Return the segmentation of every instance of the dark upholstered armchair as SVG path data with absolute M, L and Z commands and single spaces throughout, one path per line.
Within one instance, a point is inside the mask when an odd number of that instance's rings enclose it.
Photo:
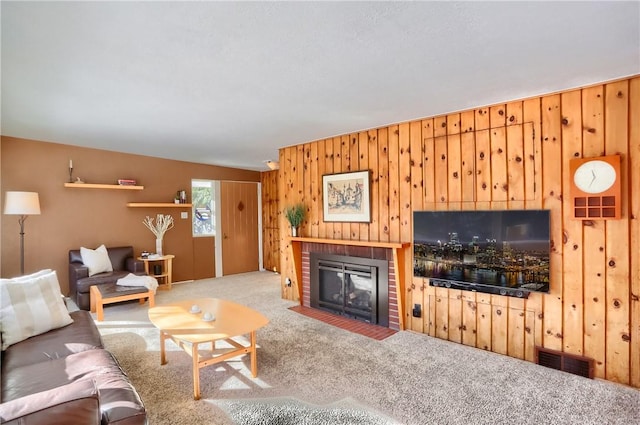
M 145 275 L 144 262 L 134 259 L 134 252 L 132 246 L 107 248 L 108 255 L 114 271 L 108 272 L 104 272 L 89 276 L 88 266 L 84 266 L 80 250 L 69 250 L 69 280 L 70 298 L 75 301 L 78 307 L 83 310 L 90 310 L 90 288 L 92 285 L 109 284 L 114 284 L 119 279 L 131 273 Z

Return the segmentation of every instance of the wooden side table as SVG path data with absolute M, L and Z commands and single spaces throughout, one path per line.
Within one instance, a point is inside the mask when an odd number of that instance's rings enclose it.
M 138 257 L 138 260 L 143 261 L 145 269 L 145 273 L 155 278 L 160 280 L 158 284 L 163 284 L 162 286 L 166 287 L 170 291 L 172 283 L 172 260 L 176 257 L 173 255 L 163 255 L 163 256 L 151 258 L 146 258 Z M 161 273 L 153 273 L 153 265 L 161 265 Z

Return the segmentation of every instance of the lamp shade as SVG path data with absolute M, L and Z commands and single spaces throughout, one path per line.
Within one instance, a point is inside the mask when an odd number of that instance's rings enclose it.
M 7 191 L 5 197 L 4 214 L 11 215 L 40 215 L 40 210 L 39 197 L 37 192 Z

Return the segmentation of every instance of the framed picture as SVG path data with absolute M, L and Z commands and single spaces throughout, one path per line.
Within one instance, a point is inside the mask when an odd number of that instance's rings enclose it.
M 370 203 L 370 174 L 369 170 L 361 171 L 327 175 L 323 175 L 323 201 L 324 221 L 329 222 L 371 222 Z

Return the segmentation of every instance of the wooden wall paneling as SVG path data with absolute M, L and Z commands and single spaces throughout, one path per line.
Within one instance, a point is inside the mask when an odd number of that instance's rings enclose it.
M 383 242 L 389 242 L 391 231 L 391 220 L 390 205 L 391 201 L 390 190 L 390 171 L 389 157 L 388 128 L 383 128 L 378 130 L 378 164 L 379 170 L 378 174 L 379 186 L 379 240 Z
M 509 198 L 508 187 L 507 164 L 506 139 L 506 134 L 505 127 L 493 127 L 490 132 L 491 155 L 490 160 L 491 182 L 491 200 L 493 204 L 492 208 L 502 209 L 506 208 L 506 202 Z M 499 202 L 499 206 L 494 203 Z
M 541 209 L 543 200 L 541 195 L 542 181 L 541 122 L 541 98 L 532 98 L 524 101 L 522 107 L 526 139 L 525 148 L 525 176 L 526 196 L 525 205 L 527 209 Z M 534 345 L 543 345 L 543 307 L 546 296 L 540 293 L 531 293 L 526 302 L 526 329 L 528 341 L 532 341 Z M 528 361 L 534 361 L 534 350 L 527 350 L 526 354 Z
M 503 105 L 496 105 L 489 108 L 489 112 L 490 126 L 492 129 L 498 127 L 504 127 L 506 124 L 506 105 L 502 104 Z
M 527 347 L 525 345 L 526 341 L 525 334 L 525 317 L 524 300 L 516 298 L 509 298 L 509 304 L 507 322 L 508 329 L 507 344 L 507 355 L 524 360 Z
M 525 163 L 523 159 L 524 155 L 524 141 L 523 126 L 515 124 L 506 127 L 506 146 L 507 168 L 508 196 L 508 209 L 523 209 L 525 206 L 525 181 L 524 177 L 525 173 L 524 169 Z M 507 322 L 508 330 L 507 351 L 508 355 L 517 358 L 524 359 L 526 351 L 534 351 L 535 347 L 526 345 L 527 342 L 531 342 L 525 335 L 526 324 L 525 305 L 525 299 L 509 298 L 508 303 L 508 312 Z
M 594 359 L 594 376 L 603 379 L 606 375 L 606 327 L 605 323 L 606 314 L 605 269 L 606 263 L 604 221 L 592 221 L 583 224 L 583 255 L 584 329 L 584 355 Z M 582 90 L 582 119 L 583 123 L 582 144 L 582 157 L 590 157 L 604 155 L 604 85 L 587 88 Z
M 523 209 L 525 205 L 526 194 L 525 179 L 524 143 L 523 125 L 511 125 L 506 128 L 506 145 L 507 167 L 508 203 L 509 209 Z
M 423 175 L 424 197 L 424 201 L 422 206 L 424 210 L 433 209 L 436 201 L 435 184 L 435 165 L 436 161 L 435 154 L 435 139 L 431 137 L 424 137 L 424 124 L 423 127 L 423 147 L 424 151 L 423 156 Z
M 630 330 L 629 325 L 630 305 L 629 233 L 628 196 L 622 196 L 622 211 L 626 211 L 621 220 L 606 220 L 606 293 L 607 303 L 606 320 L 607 324 L 606 331 L 606 379 L 625 384 L 629 384 L 630 346 Z M 628 165 L 629 137 L 628 130 L 629 120 L 629 80 L 624 80 L 605 85 L 605 142 L 606 154 L 622 154 L 621 163 L 621 175 L 627 177 L 629 170 Z M 622 193 L 629 193 L 628 178 L 622 178 Z
M 435 290 L 435 330 L 436 337 L 447 340 L 449 337 L 448 325 L 449 319 L 449 312 L 448 314 L 449 306 L 449 293 L 447 288 L 437 287 Z
M 630 119 L 629 126 L 629 158 L 628 162 L 629 202 L 630 234 L 630 252 L 640 253 L 640 193 L 637 189 L 640 185 L 640 119 Z M 630 273 L 631 277 L 631 332 L 630 339 L 631 343 L 630 354 L 630 384 L 636 388 L 640 387 L 640 255 L 631 255 Z M 640 78 L 635 78 L 630 81 L 629 94 L 629 117 L 640 117 Z
M 471 133 L 475 131 L 475 110 L 468 110 L 460 113 L 460 133 Z
M 339 136 L 333 138 L 333 173 L 336 174 L 343 172 L 342 158 L 343 154 L 342 143 L 342 138 Z M 333 237 L 336 239 L 343 239 L 342 228 L 342 223 L 336 222 L 332 222 L 333 232 Z
M 423 177 L 423 157 L 424 153 L 422 135 L 422 123 L 419 121 L 410 122 L 409 134 L 410 132 L 410 152 L 411 200 L 410 198 L 411 209 L 410 214 L 414 211 L 418 211 L 423 209 L 424 194 Z M 406 298 L 411 302 L 406 311 L 411 314 L 413 307 L 417 304 L 422 306 L 424 298 L 424 290 L 423 279 L 414 278 L 413 285 L 410 286 L 411 296 Z M 422 316 L 417 318 L 412 316 L 410 321 L 404 322 L 410 324 L 410 328 L 415 331 L 424 332 L 424 320 Z M 412 262 L 407 262 L 408 267 L 410 267 L 408 276 L 413 275 Z M 413 217 L 410 217 L 409 222 L 413 224 Z M 408 240 L 413 240 L 411 235 Z
M 371 170 L 371 180 L 370 187 L 371 203 L 370 207 L 371 215 L 371 221 L 369 227 L 369 240 L 376 241 L 380 240 L 380 222 L 379 215 L 380 183 L 379 170 L 378 151 L 377 130 L 370 130 L 367 134 L 368 157 L 369 167 Z
M 352 171 L 352 163 L 350 145 L 350 139 L 349 135 L 345 135 L 341 137 L 341 150 L 342 148 L 341 165 L 342 167 L 340 171 L 341 173 L 348 172 Z M 341 226 L 341 234 L 342 239 L 348 240 L 352 239 L 351 236 L 351 223 L 343 223 L 339 224 L 337 223 L 335 224 Z
M 493 318 L 491 302 L 491 295 L 484 293 L 476 293 L 476 310 L 477 308 L 476 317 L 477 339 L 476 347 L 484 350 L 493 351 L 492 340 L 492 320 Z
M 322 183 L 323 175 L 327 174 L 327 166 L 333 163 L 329 161 L 327 149 L 329 144 L 331 147 L 328 149 L 332 152 L 332 142 L 330 138 L 327 140 L 322 140 L 318 142 L 318 167 L 316 175 L 316 190 L 315 194 L 316 198 L 315 203 L 317 210 L 318 231 L 317 238 L 327 238 L 327 225 L 324 220 L 323 201 L 323 193 Z
M 449 301 L 448 312 L 448 339 L 453 342 L 462 343 L 463 311 L 462 291 L 455 289 L 449 289 L 448 294 Z
M 462 133 L 460 137 L 461 157 L 461 201 L 464 202 L 463 209 L 474 209 L 475 207 L 473 203 L 475 200 L 476 184 L 475 165 L 475 134 L 470 132 L 468 133 Z
M 361 171 L 360 164 L 359 136 L 357 133 L 349 135 L 350 145 L 350 171 Z M 350 235 L 349 239 L 354 240 L 360 240 L 360 223 L 355 222 L 353 223 L 349 223 L 349 231 Z
M 462 132 L 461 129 L 461 118 L 460 113 L 454 113 L 456 114 L 451 114 L 446 116 L 447 124 L 447 135 L 459 134 Z
M 501 354 L 508 354 L 508 319 L 509 315 L 508 310 L 508 297 L 496 295 L 491 295 L 490 299 L 491 305 L 491 351 Z
M 428 285 L 428 279 L 423 279 L 424 293 L 424 298 L 425 302 L 424 307 L 425 324 L 424 326 L 425 330 L 430 336 L 435 337 L 437 333 L 436 324 L 436 288 Z
M 462 193 L 462 167 L 461 138 L 460 134 L 446 136 L 447 152 L 446 156 L 447 160 L 447 174 L 446 174 L 448 182 L 447 189 L 447 198 L 449 205 L 449 209 L 456 210 L 461 209 Z
M 448 176 L 448 166 L 447 137 L 444 136 L 434 138 L 434 181 L 434 187 L 436 207 L 438 209 L 446 209 L 448 200 L 448 185 L 449 181 Z
M 369 171 L 369 189 L 371 194 L 372 177 L 371 168 L 369 162 L 369 153 L 368 136 L 367 132 L 360 132 L 358 135 L 359 163 L 358 169 Z M 366 241 L 370 240 L 369 231 L 372 222 L 359 224 L 358 235 L 359 240 Z M 365 202 L 369 202 L 368 198 Z
M 307 216 L 309 217 L 310 231 L 309 236 L 317 238 L 319 233 L 319 209 L 323 208 L 319 202 L 321 195 L 321 176 L 319 176 L 319 150 L 320 145 L 325 146 L 321 141 L 311 143 L 309 149 L 309 181 L 305 184 L 308 184 L 310 189 L 308 193 L 308 199 L 307 203 L 308 207 L 308 211 Z
M 491 201 L 492 190 L 491 169 L 491 153 L 490 130 L 482 130 L 475 133 L 476 146 L 475 159 L 475 168 L 476 190 L 475 200 L 479 203 L 477 209 L 488 209 L 489 202 Z
M 508 126 L 522 124 L 524 123 L 523 118 L 523 101 L 517 101 L 515 102 L 511 102 L 506 105 L 506 125 Z
M 446 136 L 448 128 L 447 123 L 447 116 L 438 116 L 440 117 L 435 117 L 433 120 L 433 137 L 435 137 Z
M 290 300 L 295 300 L 293 286 L 288 287 L 285 283 L 287 277 L 292 279 L 295 275 L 293 256 L 293 249 L 288 238 L 290 234 L 290 226 L 283 214 L 280 214 L 280 236 L 282 249 L 280 253 L 281 263 L 281 276 L 282 298 Z M 294 186 L 293 179 L 296 163 L 296 147 L 288 147 L 280 150 L 280 191 L 281 195 L 280 212 L 286 207 L 293 204 L 293 194 Z
M 488 130 L 490 127 L 489 107 L 484 107 L 482 108 L 477 108 L 475 111 L 475 131 L 484 130 Z
M 565 204 L 563 210 L 563 224 L 564 232 L 562 241 L 563 245 L 563 302 L 564 306 L 563 327 L 563 351 L 578 355 L 583 355 L 584 318 L 583 303 L 583 279 L 582 268 L 571 266 L 582 263 L 583 249 L 582 221 L 572 219 L 572 207 L 569 196 L 571 183 L 571 177 L 562 180 L 562 191 Z M 562 126 L 562 169 L 569 170 L 569 160 L 582 156 L 582 130 L 581 89 L 561 94 Z
M 400 194 L 399 144 L 399 127 L 396 125 L 388 127 L 388 146 L 389 168 L 389 236 L 391 242 L 399 242 L 401 234 L 400 227 L 400 207 L 401 199 L 399 198 Z
M 475 347 L 477 343 L 477 315 L 476 292 L 468 291 L 461 291 L 462 309 L 462 344 Z
M 411 196 L 412 192 L 411 185 L 411 155 L 410 123 L 402 123 L 399 127 L 399 168 L 400 178 L 399 182 L 400 188 L 400 194 L 399 198 L 400 204 L 400 241 L 411 241 L 412 237 L 412 233 L 411 222 L 412 218 L 411 203 Z
M 561 124 L 560 95 L 550 95 L 542 98 L 542 142 L 543 208 L 551 210 L 551 221 L 550 286 L 550 294 L 546 297 L 544 305 L 544 328 L 543 341 L 545 347 L 561 351 L 562 347 L 563 328 L 562 323 L 562 297 L 563 293 L 562 270 L 562 221 L 561 217 L 562 209 L 562 168 L 558 161 L 561 156 Z

